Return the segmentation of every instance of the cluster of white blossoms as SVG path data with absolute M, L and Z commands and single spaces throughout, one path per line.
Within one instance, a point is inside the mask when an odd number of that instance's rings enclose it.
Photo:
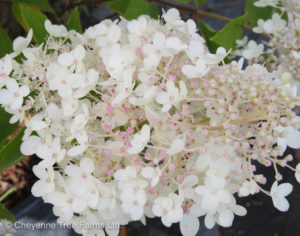
M 258 44 L 252 40 L 247 43 L 248 39 L 246 36 L 241 40 L 237 40 L 237 44 L 240 48 L 236 53 L 237 55 L 242 56 L 251 63 L 264 63 L 269 71 L 279 71 L 279 73 L 287 72 L 286 75 L 286 79 L 290 80 L 294 79 L 300 81 L 300 0 L 258 0 L 253 4 L 257 7 L 265 8 L 266 7 L 273 7 L 273 13 L 270 19 L 265 20 L 259 19 L 256 27 L 252 28 L 254 32 L 263 34 L 270 39 L 265 42 Z
M 0 104 L 12 115 L 11 122 L 24 121 L 26 127 L 21 148 L 23 155 L 37 155 L 42 161 L 32 169 L 39 179 L 32 187 L 32 194 L 54 205 L 53 210 L 59 221 L 65 223 L 116 223 L 124 225 L 131 221 L 140 220 L 145 223 L 145 217 L 160 217 L 164 225 L 168 227 L 179 221 L 182 234 L 188 236 L 195 235 L 199 228 L 198 216 L 205 216 L 205 226 L 211 228 L 216 224 L 226 227 L 231 226 L 235 215 L 242 216 L 246 214 L 246 208 L 236 204 L 236 198 L 263 192 L 271 197 L 275 207 L 282 211 L 288 210 L 289 205 L 285 197 L 292 191 L 292 185 L 288 183 L 278 183 L 282 178 L 277 166 L 289 168 L 295 172 L 295 176 L 300 182 L 300 164 L 295 168 L 290 165 L 291 156 L 282 157 L 287 145 L 293 148 L 300 148 L 299 119 L 292 110 L 299 102 L 294 86 L 286 80 L 284 74 L 270 73 L 261 65 L 255 64 L 242 69 L 242 61 L 226 64 L 222 61 L 228 54 L 224 48 L 218 48 L 216 54 L 209 53 L 204 40 L 197 32 L 194 20 L 182 21 L 176 9 L 171 9 L 158 20 L 143 16 L 131 21 L 123 19 L 114 21 L 106 20 L 88 29 L 82 34 L 67 30 L 64 26 L 53 25 L 48 21 L 44 22 L 49 35 L 46 43 L 36 47 L 28 46 L 32 35 L 31 31 L 27 38 L 17 38 L 14 42 L 15 52 L 2 58 L 0 62 Z M 272 188 L 264 187 L 268 179 L 261 172 L 262 168 L 272 166 L 275 171 Z M 103 229 L 74 227 L 78 233 L 104 235 Z M 118 235 L 118 230 L 106 226 L 105 231 L 110 235 Z M 18 61 L 13 59 L 19 54 Z M 260 174 L 255 170 L 260 168 Z

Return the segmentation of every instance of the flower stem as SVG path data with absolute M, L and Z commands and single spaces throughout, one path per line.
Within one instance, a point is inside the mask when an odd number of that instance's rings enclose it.
M 3 194 L 0 198 L 0 202 L 1 202 L 12 193 L 15 191 L 16 191 L 16 187 L 14 186 L 12 187 Z

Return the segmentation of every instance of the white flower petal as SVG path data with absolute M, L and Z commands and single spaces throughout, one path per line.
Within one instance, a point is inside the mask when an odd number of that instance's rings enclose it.
M 22 50 L 28 46 L 32 38 L 33 33 L 32 29 L 30 29 L 26 38 L 22 37 L 17 37 L 13 42 L 13 47 L 14 51 L 18 54 L 17 55 L 22 52 Z
M 32 130 L 37 131 L 44 129 L 46 126 L 47 128 L 47 126 L 46 122 L 42 121 L 43 117 L 44 118 L 42 114 L 37 114 L 31 118 L 30 122 L 30 126 Z
M 182 68 L 182 72 L 189 78 L 196 78 L 198 76 L 196 67 L 191 65 L 184 65 Z
M 1 91 L 0 89 L 0 104 L 7 105 L 13 102 L 14 101 L 14 97 L 12 93 L 11 93 L 7 90 L 6 89 L 2 89 Z
M 215 209 L 216 209 L 219 204 L 219 198 L 217 196 L 210 194 L 205 194 L 202 199 L 201 205 L 203 209 L 206 209 L 207 211 L 211 211 Z
M 131 212 L 131 215 L 130 215 L 133 221 L 136 221 L 141 219 L 143 215 L 144 211 L 143 213 L 143 208 L 140 206 L 137 206 L 133 208 L 135 209 Z
M 82 199 L 85 194 L 87 193 L 88 189 L 87 181 L 86 181 L 81 178 L 72 178 L 70 182 L 69 183 L 69 187 L 71 192 L 74 197 L 77 197 Z
M 170 148 L 167 152 L 168 154 L 173 155 L 178 153 L 182 151 L 184 148 L 185 143 L 184 140 L 180 139 L 177 139 L 173 140 L 173 141 Z
M 37 147 L 36 152 L 37 156 L 38 156 L 43 159 L 47 159 L 52 157 L 51 156 L 53 153 L 53 151 L 48 147 L 44 145 Z
M 47 192 L 47 186 L 45 182 L 41 180 L 38 181 L 33 184 L 31 191 L 33 195 L 33 196 L 38 197 L 40 197 L 46 194 Z
M 72 52 L 72 53 L 78 62 L 79 61 L 80 61 L 84 59 L 85 55 L 85 50 L 83 46 L 81 45 L 77 45 L 76 47 Z
M 159 92 L 161 93 L 158 93 L 156 97 L 156 101 L 160 104 L 165 104 L 169 102 L 169 97 L 168 93 L 164 92 Z
M 49 193 L 46 198 L 48 202 L 54 205 L 54 206 L 58 206 L 63 207 L 67 202 L 67 197 L 64 193 L 55 191 L 56 192 Z
M 245 59 L 250 60 L 253 58 L 253 51 L 249 49 L 245 50 L 244 50 L 242 54 Z
M 192 236 L 196 235 L 199 229 L 200 225 L 198 218 L 191 215 L 184 215 L 181 221 L 180 222 L 180 230 L 183 235 L 184 236 Z
M 286 138 L 282 138 L 278 137 L 277 140 L 277 144 L 282 147 L 283 151 L 285 151 L 287 147 L 288 143 L 287 139 Z
M 121 30 L 119 26 L 115 25 L 111 25 L 108 30 L 107 35 L 108 40 L 109 40 L 114 43 L 118 42 L 120 38 L 121 34 Z
M 39 167 L 41 166 L 36 165 L 34 166 L 33 167 L 33 172 L 35 175 L 36 176 L 40 179 L 45 179 L 49 176 L 48 175 L 47 171 L 43 168 Z
M 36 148 L 40 145 L 41 145 L 41 138 L 37 136 L 30 136 L 29 138 L 22 143 L 20 149 L 22 154 L 27 155 L 32 155 L 36 152 Z
M 19 88 L 19 86 L 17 82 L 15 81 L 17 80 L 11 79 L 7 79 L 5 83 L 6 86 L 8 91 L 12 93 L 18 92 Z
M 87 147 L 83 145 L 77 145 L 79 146 L 75 146 L 68 150 L 67 155 L 71 157 L 77 156 L 81 154 L 85 151 Z
M 295 177 L 298 183 L 300 183 L 300 173 L 299 172 L 295 172 Z
M 19 96 L 17 97 L 16 97 L 10 105 L 10 109 L 15 110 L 17 110 L 21 108 L 23 102 L 23 98 Z
M 190 43 L 189 47 L 188 54 L 191 58 L 192 59 L 194 59 L 202 57 L 204 52 L 204 48 L 203 43 L 197 40 L 192 40 Z
M 165 43 L 165 41 L 166 39 L 164 34 L 160 32 L 159 32 L 155 33 L 155 34 L 153 38 L 153 46 L 154 44 L 156 48 L 159 49 L 163 47 Z
M 168 217 L 163 216 L 162 218 L 161 216 L 161 220 L 163 224 L 167 227 L 170 227 L 172 225 L 172 221 L 171 223 L 167 218 Z
M 65 173 L 69 176 L 74 178 L 79 177 L 81 176 L 82 172 L 81 168 L 77 167 L 79 166 L 73 165 L 69 165 L 65 167 Z
M 243 206 L 238 205 L 234 205 L 232 209 L 234 213 L 235 214 L 239 216 L 245 216 L 247 213 L 246 207 L 245 209 Z
M 30 91 L 28 86 L 24 85 L 26 86 L 21 86 L 19 90 L 19 94 L 23 97 L 27 96 L 28 95 Z
M 284 183 L 282 184 L 281 184 L 278 186 L 276 192 L 277 190 L 277 194 L 283 197 L 287 196 L 288 195 L 292 192 L 293 188 L 293 186 L 289 183 Z
M 149 179 L 155 178 L 154 177 L 156 172 L 154 168 L 149 166 L 145 167 L 144 167 L 141 172 L 141 174 L 144 178 Z
M 70 53 L 63 53 L 59 55 L 58 59 L 58 63 L 63 66 L 67 67 L 73 64 L 75 59 L 73 55 Z
M 87 207 L 87 202 L 81 199 L 77 198 L 75 198 L 72 203 L 72 209 L 75 213 L 79 213 L 86 209 Z
M 297 149 L 299 149 L 300 147 L 300 131 L 296 130 L 297 129 L 293 129 L 289 131 L 286 140 L 287 138 L 287 145 L 292 148 Z
M 190 213 L 189 214 L 193 216 L 198 217 L 206 215 L 207 212 L 202 208 L 200 203 L 194 203 L 190 209 Z
M 289 207 L 289 203 L 286 198 L 282 197 L 275 197 L 277 198 L 272 198 L 274 206 L 279 210 L 283 212 L 284 212 L 288 211 Z
M 219 216 L 218 221 L 219 219 L 219 224 L 224 227 L 230 227 L 232 224 L 234 217 L 234 215 L 232 211 L 228 209 L 223 211 L 222 211 Z
M 91 158 L 85 157 L 86 158 L 82 158 L 80 162 L 80 167 L 83 171 L 84 173 L 91 174 L 93 172 L 94 168 L 94 162 Z
M 208 214 L 205 216 L 205 221 L 204 219 L 205 226 L 209 229 L 213 228 L 215 224 L 215 221 L 212 215 Z

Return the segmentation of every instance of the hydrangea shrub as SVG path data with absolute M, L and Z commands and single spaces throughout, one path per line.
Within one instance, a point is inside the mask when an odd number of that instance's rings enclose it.
M 297 78 L 296 70 L 284 66 L 285 60 L 281 57 L 294 58 L 290 66 L 299 63 L 299 48 L 281 54 L 276 62 L 265 64 L 250 60 L 263 52 L 263 47 L 251 40 L 246 48 L 235 52 L 249 60 L 249 65 L 243 65 L 244 59 L 225 64 L 224 60 L 231 53 L 221 46 L 213 54 L 209 51 L 193 20 L 183 21 L 177 9 L 170 9 L 157 20 L 144 15 L 130 21 L 122 18 L 115 21 L 105 20 L 89 28 L 82 34 L 45 20 L 45 28 L 49 35 L 46 42 L 38 46 L 31 45 L 32 30 L 26 38 L 18 37 L 13 44 L 14 52 L 0 59 L 0 104 L 11 115 L 10 123 L 21 122 L 25 119 L 25 130 L 20 151 L 25 155 L 37 155 L 41 160 L 32 170 L 39 179 L 32 187 L 32 194 L 53 205 L 53 210 L 60 223 L 114 223 L 124 225 L 131 221 L 139 220 L 145 223 L 145 217 L 160 217 L 163 224 L 167 227 L 179 222 L 182 235 L 195 235 L 200 227 L 198 217 L 205 216 L 205 227 L 211 228 L 216 224 L 226 227 L 231 227 L 235 215 L 244 216 L 247 212 L 243 206 L 237 205 L 236 198 L 263 192 L 270 197 L 278 211 L 288 211 L 289 204 L 285 197 L 292 192 L 292 184 L 279 182 L 283 179 L 277 166 L 288 168 L 295 172 L 296 179 L 300 183 L 300 165 L 293 167 L 289 163 L 294 158 L 290 155 L 283 156 L 287 147 L 300 148 L 299 118 L 292 109 L 300 103 L 293 77 Z M 269 46 L 277 51 L 282 37 L 269 29 L 270 22 L 277 21 L 276 25 L 284 27 L 287 23 L 276 12 L 269 21 L 258 21 L 257 32 L 271 33 L 272 39 Z M 265 187 L 268 178 L 262 174 L 257 174 L 256 168 L 274 168 L 275 173 L 271 190 Z M 74 227 L 77 233 L 104 235 L 104 231 L 100 229 Z M 294 7 L 288 5 L 281 11 L 293 11 L 295 20 L 287 30 L 295 29 L 299 16 Z M 257 1 L 257 6 L 278 5 L 279 1 Z M 283 47 L 298 46 L 297 40 L 284 40 Z M 106 227 L 105 231 L 110 235 L 117 235 L 119 230 Z M 271 48 L 267 55 L 278 57 Z M 21 61 L 13 59 L 23 54 Z

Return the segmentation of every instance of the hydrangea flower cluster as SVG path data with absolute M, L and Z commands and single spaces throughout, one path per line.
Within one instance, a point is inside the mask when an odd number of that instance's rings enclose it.
M 21 150 L 24 155 L 36 154 L 42 161 L 32 169 L 39 179 L 32 187 L 32 195 L 43 198 L 45 202 L 53 204 L 53 210 L 59 222 L 76 224 L 80 222 L 93 223 L 117 223 L 125 226 L 129 221 L 140 220 L 145 223 L 145 217 L 160 217 L 163 224 L 168 227 L 179 221 L 182 235 L 195 235 L 199 228 L 198 216 L 205 216 L 205 226 L 211 228 L 216 224 L 226 227 L 231 226 L 235 215 L 242 216 L 246 214 L 246 208 L 236 204 L 236 198 L 263 192 L 272 198 L 275 207 L 282 211 L 288 210 L 289 205 L 285 197 L 292 191 L 292 185 L 288 183 L 278 184 L 282 177 L 276 166 L 288 167 L 295 172 L 295 176 L 300 182 L 300 164 L 295 168 L 289 165 L 293 156 L 282 157 L 287 145 L 294 148 L 300 148 L 299 119 L 292 110 L 299 102 L 294 86 L 277 73 L 270 73 L 261 65 L 255 64 L 242 69 L 242 61 L 226 64 L 222 61 L 228 54 L 224 48 L 219 48 L 215 54 L 209 52 L 202 37 L 198 33 L 194 20 L 182 21 L 177 9 L 170 9 L 159 21 L 143 16 L 131 21 L 123 19 L 114 21 L 106 20 L 88 29 L 82 34 L 66 30 L 65 26 L 44 22 L 49 36 L 46 43 L 36 47 L 29 45 L 32 35 L 31 30 L 26 38 L 17 38 L 14 42 L 15 52 L 2 58 L 0 62 L 0 104 L 12 115 L 11 122 L 21 122 L 26 118 L 24 135 Z M 257 173 L 256 169 L 272 166 L 275 170 L 274 182 L 269 192 L 264 185 L 267 181 L 266 176 Z M 78 233 L 104 235 L 103 229 L 74 227 Z M 110 235 L 118 235 L 118 229 L 106 226 L 105 231 Z M 18 63 L 14 58 L 21 53 L 22 61 Z
M 254 3 L 255 6 L 260 7 L 272 7 L 274 12 L 271 18 L 266 20 L 258 19 L 257 26 L 252 29 L 257 33 L 263 33 L 271 39 L 266 42 L 258 44 L 252 40 L 247 43 L 248 39 L 245 37 L 241 40 L 237 41 L 238 46 L 242 48 L 237 51 L 237 54 L 244 57 L 252 63 L 256 63 L 261 62 L 266 63 L 266 67 L 271 71 L 279 70 L 279 73 L 287 72 L 290 74 L 286 74 L 286 79 L 289 80 L 294 79 L 300 81 L 300 4 L 300 0 L 259 0 Z

